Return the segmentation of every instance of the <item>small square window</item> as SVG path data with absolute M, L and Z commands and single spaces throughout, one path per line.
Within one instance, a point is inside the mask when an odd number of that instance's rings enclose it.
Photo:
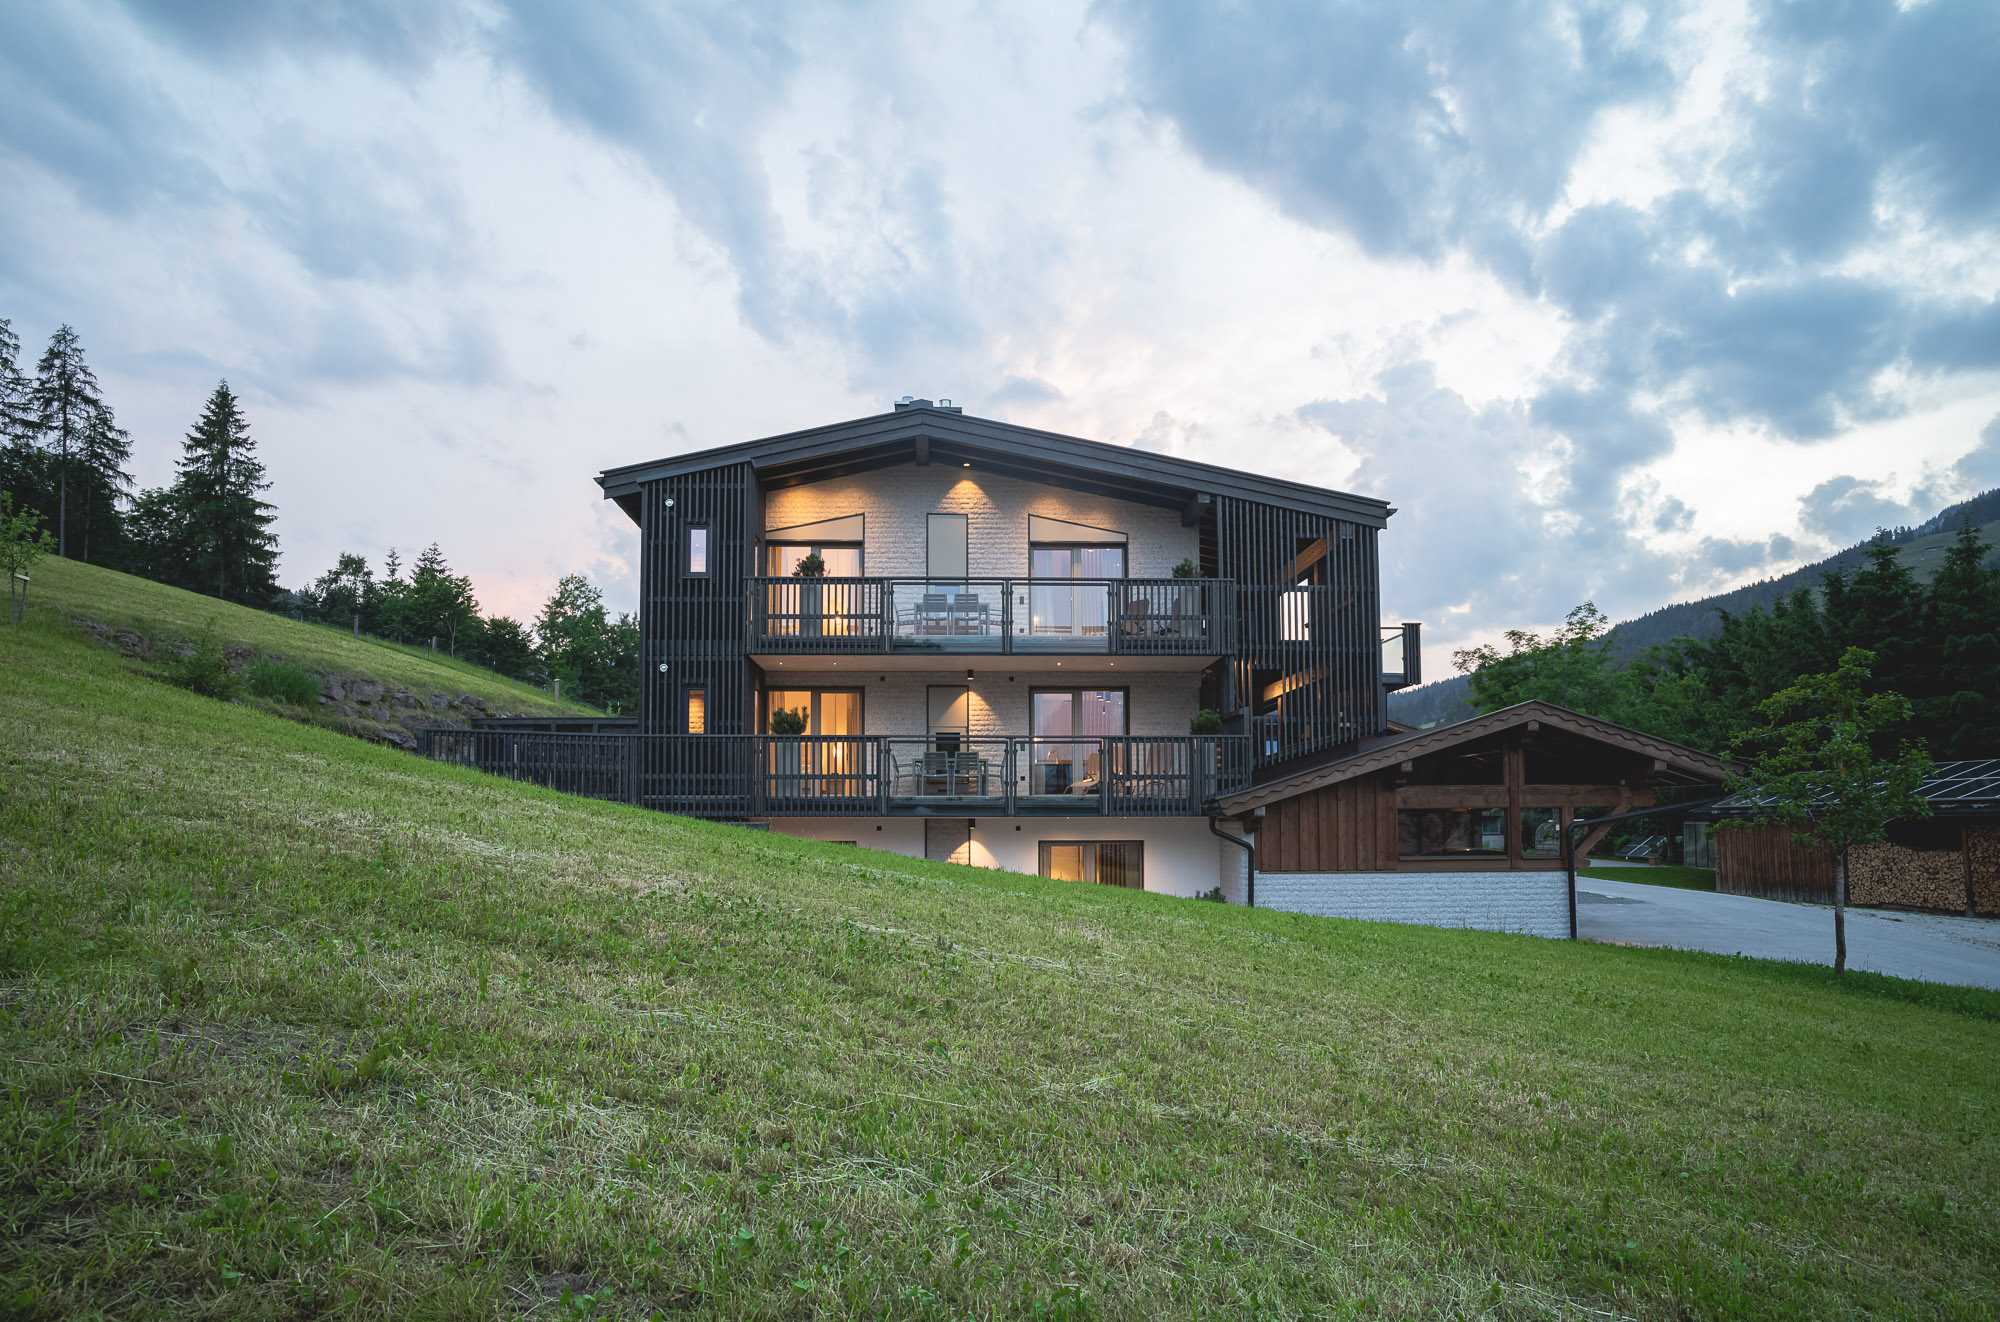
M 691 576 L 698 575 L 707 575 L 709 571 L 709 529 L 703 525 L 688 528 L 688 547 L 686 573 Z

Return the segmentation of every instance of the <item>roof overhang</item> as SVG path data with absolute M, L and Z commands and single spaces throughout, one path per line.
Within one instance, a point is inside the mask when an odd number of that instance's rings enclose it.
M 784 487 L 914 462 L 961 465 L 1182 511 L 1190 522 L 1216 497 L 1230 497 L 1293 508 L 1380 528 L 1394 511 L 1384 500 L 938 409 L 918 407 L 604 471 L 597 479 L 605 494 L 637 519 L 639 490 L 648 482 L 739 463 L 749 463 L 765 486 Z
M 1461 722 L 1376 741 L 1350 755 L 1224 798 L 1220 807 L 1228 814 L 1244 813 L 1346 780 L 1397 767 L 1401 763 L 1530 727 L 1558 731 L 1652 760 L 1658 785 L 1719 785 L 1731 771 L 1730 763 L 1709 754 L 1545 702 L 1530 701 Z

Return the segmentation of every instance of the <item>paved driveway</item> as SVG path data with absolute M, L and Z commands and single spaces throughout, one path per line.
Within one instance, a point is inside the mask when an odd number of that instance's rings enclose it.
M 1832 908 L 1581 877 L 1577 878 L 1579 937 L 1618 944 L 1661 946 L 1831 965 L 1833 954 Z M 1848 964 L 1853 968 L 1926 981 L 2000 989 L 2000 920 L 1848 909 L 1847 915 Z

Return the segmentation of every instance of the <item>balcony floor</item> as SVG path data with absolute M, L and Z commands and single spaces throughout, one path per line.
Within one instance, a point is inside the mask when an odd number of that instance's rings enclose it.
M 951 671 L 972 668 L 1016 674 L 1065 673 L 1133 673 L 1200 672 L 1224 654 L 1174 655 L 1132 654 L 1114 655 L 1028 653 L 988 654 L 939 651 L 878 654 L 832 653 L 751 653 L 748 658 L 765 672 L 846 670 L 876 674 Z

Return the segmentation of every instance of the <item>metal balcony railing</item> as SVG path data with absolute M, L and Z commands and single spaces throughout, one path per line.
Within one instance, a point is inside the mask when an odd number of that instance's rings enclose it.
M 564 734 L 531 731 L 434 729 L 420 732 L 420 749 L 426 757 L 572 793 L 706 817 L 951 815 L 1164 816 L 1205 814 L 1223 796 L 1248 785 L 1252 741 L 1242 735 L 1200 736 L 1007 737 Z
M 768 578 L 750 580 L 746 647 L 755 653 L 933 653 L 955 655 L 1047 653 L 1170 654 L 1220 655 L 1232 650 L 1233 586 L 1227 579 L 1099 579 L 1095 580 L 826 578 Z

